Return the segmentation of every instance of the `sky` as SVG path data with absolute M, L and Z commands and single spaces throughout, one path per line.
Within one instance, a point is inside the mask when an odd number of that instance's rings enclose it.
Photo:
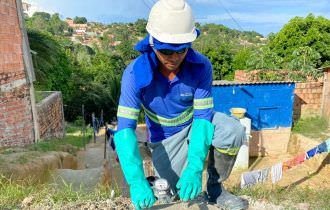
M 192 8 L 196 21 L 202 23 L 211 23 L 222 24 L 230 28 L 235 29 L 249 31 L 255 31 L 265 36 L 272 32 L 276 33 L 291 19 L 296 16 L 306 17 L 310 12 L 317 16 L 320 15 L 330 19 L 330 0 L 186 0 Z M 115 22 L 134 22 L 140 18 L 147 19 L 151 7 L 158 0 L 55 0 L 21 0 L 32 4 L 34 10 L 39 10 L 51 13 L 59 13 L 63 19 L 70 16 L 72 18 L 76 16 L 86 17 L 88 21 L 93 21 L 108 24 Z

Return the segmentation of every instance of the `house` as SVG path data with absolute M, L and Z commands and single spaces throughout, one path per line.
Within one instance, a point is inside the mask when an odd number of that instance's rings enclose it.
M 35 97 L 35 93 L 33 83 L 35 80 L 34 70 L 31 57 L 31 52 L 26 31 L 24 27 L 23 10 L 21 1 L 0 1 L 0 8 L 4 8 L 0 14 L 0 83 L 0 147 L 21 146 L 31 144 L 42 138 L 52 137 L 55 132 L 56 137 L 64 136 L 64 120 L 63 107 L 60 93 L 50 93 L 45 104 L 36 104 Z M 58 116 L 59 121 L 55 120 L 54 116 Z M 58 107 L 56 110 L 51 107 Z

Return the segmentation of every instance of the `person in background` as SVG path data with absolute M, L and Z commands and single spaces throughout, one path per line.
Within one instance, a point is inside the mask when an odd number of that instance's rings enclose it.
M 158 0 L 150 11 L 147 27 L 148 35 L 134 47 L 142 54 L 132 62 L 123 73 L 121 85 L 121 94 L 117 113 L 118 127 L 114 137 L 117 152 L 123 172 L 130 189 L 131 200 L 136 209 L 151 207 L 155 201 L 153 192 L 144 174 L 141 156 L 138 147 L 137 138 L 135 131 L 140 110 L 144 110 L 149 139 L 148 144 L 151 150 L 156 176 L 167 179 L 172 190 L 183 201 L 193 200 L 201 193 L 202 185 L 202 173 L 205 160 L 209 152 L 207 190 L 209 202 L 215 202 L 220 208 L 233 209 L 248 209 L 248 201 L 227 192 L 222 183 L 229 175 L 233 167 L 239 149 L 245 139 L 245 132 L 243 127 L 237 119 L 231 117 L 213 110 L 213 99 L 211 94 L 212 80 L 212 65 L 207 58 L 192 48 L 192 43 L 201 33 L 196 29 L 191 7 L 183 0 Z
M 111 147 L 114 152 L 116 152 L 115 147 L 114 139 L 114 135 L 117 129 L 117 124 L 116 122 L 112 122 L 111 125 L 111 127 L 108 127 L 106 133 L 107 138 L 109 146 Z M 116 154 L 116 161 L 118 162 L 119 160 Z

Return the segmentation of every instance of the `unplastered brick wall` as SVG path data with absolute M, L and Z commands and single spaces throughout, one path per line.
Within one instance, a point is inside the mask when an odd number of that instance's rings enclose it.
M 20 146 L 32 143 L 34 138 L 33 131 L 33 126 L 32 119 L 30 97 L 29 92 L 29 88 L 26 84 L 6 92 L 2 92 L 0 95 L 0 147 Z
M 23 61 L 22 38 L 22 33 L 19 26 L 19 21 L 16 4 L 16 0 L 0 0 L 0 147 L 14 146 L 19 145 L 24 145 L 32 143 L 34 139 L 34 135 L 29 86 L 26 79 Z
M 249 71 L 240 70 L 236 70 L 235 72 L 235 76 L 234 77 L 235 81 L 242 82 L 255 82 L 257 81 L 257 77 L 256 76 L 258 72 L 257 70 Z
M 48 96 L 41 101 L 41 102 L 36 105 L 37 109 L 38 121 L 40 137 L 42 140 L 53 138 L 63 138 L 65 133 L 64 117 L 63 108 L 62 96 L 61 92 L 47 92 Z
M 323 90 L 323 82 L 310 82 L 308 83 L 296 83 L 295 91 L 294 110 L 294 120 L 298 119 L 303 116 L 314 115 L 320 115 L 321 113 L 322 94 Z

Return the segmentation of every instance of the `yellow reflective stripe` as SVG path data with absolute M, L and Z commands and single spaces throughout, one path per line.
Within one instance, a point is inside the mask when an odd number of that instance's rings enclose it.
M 240 148 L 238 147 L 236 148 L 229 148 L 225 149 L 219 148 L 214 148 L 219 152 L 224 154 L 233 155 L 237 155 L 237 152 L 238 154 Z
M 194 109 L 206 109 L 213 108 L 213 98 L 211 97 L 207 98 L 199 99 L 194 99 Z
M 188 121 L 192 118 L 193 114 L 193 107 L 189 107 L 188 109 L 178 116 L 174 118 L 170 119 L 169 118 L 165 118 L 155 114 L 146 108 L 142 105 L 142 107 L 144 110 L 149 119 L 158 124 L 160 124 L 164 126 L 176 126 L 184 123 Z
M 122 117 L 130 119 L 136 120 L 138 119 L 140 110 L 128 107 L 122 106 L 118 106 L 117 117 Z

